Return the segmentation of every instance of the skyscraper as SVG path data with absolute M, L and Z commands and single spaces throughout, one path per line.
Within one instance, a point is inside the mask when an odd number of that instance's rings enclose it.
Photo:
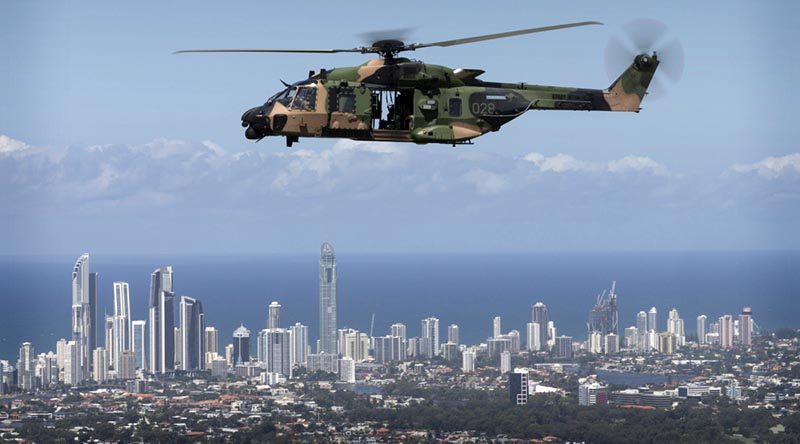
M 335 253 L 333 248 L 327 241 L 321 245 L 321 252 L 319 264 L 319 301 L 320 351 L 330 354 L 337 354 L 337 277 Z
M 305 366 L 307 362 L 308 351 L 309 347 L 308 327 L 298 322 L 290 327 L 291 337 L 291 351 L 292 349 L 291 357 L 292 365 L 299 366 Z
M 166 373 L 174 370 L 175 344 L 174 333 L 175 329 L 174 310 L 173 271 L 171 266 L 167 266 L 155 270 L 151 275 L 149 306 L 149 335 L 150 371 L 154 373 Z
M 500 316 L 496 316 L 493 320 L 493 333 L 492 337 L 494 338 L 498 338 L 502 333 L 501 318 Z
M 94 356 L 93 381 L 100 383 L 105 382 L 108 378 L 108 365 L 107 361 L 108 355 L 106 350 L 102 347 L 99 347 L 92 351 Z
M 287 378 L 292 376 L 291 349 L 291 334 L 289 330 L 280 328 L 262 330 L 259 339 L 259 350 L 258 354 L 265 367 L 268 372 L 277 373 L 281 374 Z
M 396 323 L 391 325 L 391 336 L 395 336 L 400 337 L 403 342 L 407 341 L 406 330 L 406 325 L 402 323 Z
M 733 319 L 733 315 L 725 315 L 719 318 L 720 342 L 720 346 L 723 348 L 731 348 L 733 345 L 734 330 Z
M 33 345 L 29 342 L 23 342 L 20 348 L 17 365 L 18 379 L 18 385 L 24 390 L 28 391 L 33 389 L 35 385 L 35 366 L 36 362 Z M 2 374 L 0 374 L 0 385 L 2 382 Z
M 448 326 L 448 342 L 451 343 L 456 344 L 456 345 L 460 344 L 459 331 L 459 326 L 455 324 L 452 324 Z
M 500 357 L 500 369 L 502 375 L 511 371 L 511 353 L 506 350 L 501 352 Z
M 439 319 L 431 317 L 423 319 L 421 323 L 422 329 L 422 338 L 427 340 L 423 341 L 425 345 L 423 350 L 421 350 L 423 357 L 430 358 L 439 355 Z
M 76 374 L 72 375 L 77 382 L 83 381 L 89 377 L 93 358 L 92 350 L 96 345 L 96 296 L 97 278 L 96 273 L 89 273 L 89 256 L 87 252 L 77 260 L 72 273 L 72 334 L 77 353 Z
M 636 349 L 639 351 L 646 351 L 648 348 L 648 330 L 647 313 L 644 311 L 639 311 L 636 318 L 637 340 L 637 344 Z
M 648 331 L 653 331 L 658 332 L 657 325 L 657 311 L 655 307 L 653 307 L 649 310 L 647 319 L 648 327 L 647 325 Z
M 677 309 L 673 308 L 668 315 L 667 328 L 667 332 L 674 335 L 675 347 L 678 348 L 684 345 L 685 340 L 684 327 L 684 323 L 683 319 L 679 315 Z
M 232 364 L 235 368 L 236 364 L 249 362 L 250 358 L 250 331 L 241 324 L 240 327 L 235 330 L 233 334 L 233 349 Z
M 76 385 L 80 383 L 80 357 L 78 353 L 78 348 L 75 341 L 69 341 L 65 344 L 63 361 L 64 367 L 64 383 L 70 385 Z
M 617 333 L 617 296 L 615 292 L 615 286 L 616 282 L 612 281 L 611 289 L 607 294 L 605 291 L 597 297 L 596 304 L 589 313 L 588 326 L 589 333 L 596 332 L 605 335 L 612 333 Z
M 545 346 L 548 342 L 548 313 L 546 305 L 541 302 L 537 302 L 532 307 L 532 322 L 539 324 L 540 330 L 539 336 L 542 350 L 546 348 Z
M 466 349 L 462 354 L 462 373 L 471 373 L 475 371 L 476 353 L 474 349 Z
M 740 343 L 744 346 L 750 346 L 752 343 L 752 311 L 750 307 L 744 307 L 742 312 L 739 318 L 739 331 Z
M 113 347 L 108 352 L 110 353 L 109 360 L 114 369 L 118 371 L 121 367 L 121 357 L 123 352 L 131 350 L 131 335 L 132 323 L 130 307 L 129 290 L 129 284 L 126 282 L 113 282 L 113 302 L 114 306 L 113 323 Z
M 268 316 L 267 329 L 275 329 L 280 328 L 281 305 L 276 301 L 274 301 L 269 304 L 268 311 Z
M 534 322 L 526 323 L 526 343 L 528 351 L 538 351 L 542 349 L 541 336 L 541 328 L 539 324 Z
M 146 338 L 146 320 L 134 320 L 132 323 L 132 350 L 135 356 L 134 365 L 136 369 L 147 369 Z
M 182 370 L 190 370 L 203 369 L 205 366 L 204 344 L 205 338 L 205 319 L 202 304 L 199 300 L 186 296 L 181 296 L 179 309 L 180 325 L 180 364 Z
M 701 315 L 697 317 L 696 331 L 697 335 L 698 344 L 706 344 L 707 324 L 707 315 Z
M 509 390 L 510 400 L 513 405 L 526 405 L 528 400 L 529 390 L 528 371 L 516 371 L 509 374 L 508 381 L 509 379 Z

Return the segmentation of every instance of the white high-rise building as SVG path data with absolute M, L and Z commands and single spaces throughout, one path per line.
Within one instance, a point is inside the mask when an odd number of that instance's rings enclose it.
M 547 335 L 548 337 L 547 342 L 547 346 L 548 350 L 553 348 L 555 345 L 555 339 L 557 336 L 557 330 L 554 321 L 548 321 L 547 330 Z
M 684 321 L 680 317 L 678 313 L 677 309 L 673 308 L 668 315 L 667 328 L 667 332 L 674 335 L 675 345 L 678 348 L 684 345 L 685 341 L 684 328 Z
M 353 329 L 341 329 L 338 340 L 341 348 L 341 355 L 353 358 L 355 362 L 362 362 L 367 359 L 370 345 L 370 340 L 367 334 Z
M 471 348 L 466 350 L 462 354 L 462 373 L 471 373 L 475 371 L 476 351 Z
M 319 308 L 320 330 L 320 348 L 319 352 L 324 352 L 330 354 L 336 354 L 338 350 L 337 343 L 337 283 L 336 260 L 334 249 L 328 242 L 322 243 L 319 265 Z
M 500 357 L 500 369 L 502 375 L 511 371 L 511 354 L 508 350 L 501 352 Z
M 720 339 L 720 346 L 723 348 L 729 348 L 733 347 L 734 330 L 734 326 L 733 319 L 732 315 L 725 315 L 719 318 L 719 326 L 720 331 L 719 335 Z
M 750 307 L 744 307 L 742 312 L 739 318 L 739 338 L 741 345 L 746 346 L 750 346 L 752 343 L 752 311 Z
M 292 378 L 292 344 L 291 331 L 286 329 L 278 328 L 261 330 L 258 340 L 258 358 L 263 364 L 267 372 L 274 373 L 278 373 L 288 378 Z
M 604 353 L 609 355 L 618 353 L 619 349 L 619 337 L 614 333 L 610 333 L 604 337 Z
M 407 339 L 406 330 L 406 325 L 402 323 L 396 323 L 391 325 L 390 332 L 391 336 L 397 336 L 401 338 L 404 343 Z
M 701 315 L 697 317 L 696 331 L 699 344 L 706 344 L 707 324 L 707 315 Z
M 494 338 L 498 338 L 502 333 L 501 318 L 500 316 L 496 316 L 493 320 L 493 333 L 492 337 Z
M 648 325 L 647 324 L 648 331 L 653 331 L 658 332 L 657 323 L 657 311 L 655 307 L 652 307 L 648 313 L 647 321 Z
M 625 329 L 624 337 L 625 343 L 624 341 L 625 348 L 630 350 L 634 350 L 638 349 L 638 345 L 639 335 L 638 330 L 636 326 L 631 326 Z
M 638 334 L 637 341 L 637 351 L 646 351 L 648 348 L 648 333 L 649 331 L 647 319 L 647 313 L 644 311 L 639 311 L 636 318 L 636 326 Z
M 534 352 L 542 350 L 541 335 L 541 327 L 537 322 L 532 322 L 526 324 L 526 341 L 527 349 Z
M 421 350 L 423 357 L 430 358 L 440 355 L 439 338 L 439 319 L 434 317 L 430 317 L 422 320 L 422 338 L 428 341 L 423 341 L 425 345 L 424 350 Z
M 600 332 L 594 331 L 596 332 L 590 332 L 588 340 L 588 352 L 595 354 L 601 354 L 603 351 L 603 336 Z
M 70 385 L 76 385 L 82 382 L 80 378 L 80 357 L 78 353 L 78 348 L 75 341 L 67 341 L 64 353 L 64 383 Z
M 455 324 L 450 324 L 448 327 L 448 342 L 451 343 L 456 344 L 456 345 L 460 344 L 459 330 L 459 326 Z
M 94 358 L 93 381 L 100 383 L 105 382 L 108 378 L 107 351 L 102 347 L 97 347 L 93 352 Z
M 149 370 L 154 373 L 165 373 L 174 371 L 175 343 L 174 334 L 175 330 L 173 276 L 172 266 L 166 266 L 155 270 L 151 275 L 149 307 Z
M 293 366 L 306 366 L 309 349 L 308 327 L 298 322 L 290 327 L 291 335 L 291 341 L 292 357 L 291 361 Z
M 91 377 L 92 359 L 92 351 L 96 346 L 96 302 L 97 274 L 89 272 L 89 253 L 83 255 L 77 260 L 72 273 L 72 339 L 75 343 L 77 358 L 75 373 L 71 375 L 76 382 L 80 382 Z
M 23 390 L 28 391 L 33 390 L 35 386 L 35 370 L 36 360 L 33 345 L 29 342 L 23 342 L 19 351 L 19 356 L 17 364 L 18 380 L 18 384 Z M 0 379 L 0 385 L 2 385 L 2 381 Z M 2 378 L 2 374 L 0 374 L 0 378 Z
M 274 301 L 269 304 L 268 311 L 268 318 L 267 329 L 275 329 L 280 328 L 281 310 L 281 305 L 276 301 Z
M 355 361 L 351 358 L 346 356 L 339 359 L 339 380 L 343 382 L 350 383 L 356 383 L 355 368 Z
M 112 348 L 108 350 L 110 363 L 113 368 L 117 371 L 121 366 L 121 357 L 123 352 L 131 350 L 132 345 L 132 323 L 130 307 L 129 286 L 128 282 L 113 282 L 113 299 L 114 311 L 112 319 L 113 325 L 113 339 Z
M 141 369 L 146 370 L 147 366 L 146 339 L 147 326 L 145 320 L 134 320 L 132 323 L 132 351 L 134 352 L 135 360 L 134 364 L 136 369 Z

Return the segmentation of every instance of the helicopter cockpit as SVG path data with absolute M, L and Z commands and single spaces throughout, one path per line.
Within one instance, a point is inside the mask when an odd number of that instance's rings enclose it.
M 266 107 L 271 106 L 275 103 L 279 103 L 288 109 L 303 111 L 314 111 L 316 107 L 317 85 L 312 82 L 306 82 L 302 83 L 298 82 L 277 93 L 268 99 L 264 106 Z

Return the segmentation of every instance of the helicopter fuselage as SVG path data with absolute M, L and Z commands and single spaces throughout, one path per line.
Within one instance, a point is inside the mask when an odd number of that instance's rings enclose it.
M 256 140 L 269 136 L 285 136 L 289 147 L 301 137 L 327 137 L 363 140 L 455 144 L 469 143 L 472 139 L 493 131 L 530 110 L 637 111 L 658 64 L 657 56 L 642 54 L 636 57 L 628 69 L 606 90 L 483 81 L 477 78 L 484 71 L 473 69 L 452 69 L 405 58 L 375 59 L 356 67 L 339 68 L 311 73 L 308 78 L 290 85 L 270 98 L 265 104 L 246 111 L 242 117 L 246 138 Z

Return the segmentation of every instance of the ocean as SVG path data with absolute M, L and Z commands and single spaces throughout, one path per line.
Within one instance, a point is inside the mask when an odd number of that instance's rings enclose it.
M 723 314 L 739 314 L 744 306 L 750 306 L 759 328 L 800 327 L 800 252 L 710 252 L 477 254 L 352 254 L 337 250 L 339 327 L 350 327 L 369 332 L 374 312 L 374 335 L 386 335 L 392 322 L 406 323 L 409 337 L 420 335 L 420 320 L 430 316 L 439 318 L 442 341 L 446 340 L 448 324 L 458 323 L 462 342 L 477 343 L 491 335 L 493 316 L 501 316 L 503 331 L 520 330 L 524 342 L 525 323 L 530 321 L 532 303 L 544 301 L 559 333 L 585 339 L 587 315 L 599 293 L 617 281 L 620 332 L 635 321 L 637 311 L 657 307 L 659 328 L 665 330 L 667 313 L 674 306 L 685 320 L 687 334 L 694 331 L 696 315 L 705 314 L 712 320 Z M 112 313 L 112 282 L 122 280 L 130 283 L 132 311 L 135 319 L 146 319 L 150 273 L 159 266 L 173 265 L 176 296 L 188 295 L 203 301 L 207 324 L 219 328 L 221 346 L 230 341 L 232 331 L 242 323 L 255 334 L 267 325 L 267 305 L 273 300 L 281 303 L 283 326 L 299 322 L 309 326 L 312 346 L 317 337 L 318 317 L 317 304 L 318 252 L 301 255 L 271 256 L 91 256 L 91 270 L 99 273 L 98 312 L 98 344 L 103 344 L 102 313 Z M 72 256 L 0 256 L 0 359 L 16 360 L 21 342 L 31 341 L 37 353 L 54 349 L 57 339 L 70 337 L 71 270 L 80 252 Z

